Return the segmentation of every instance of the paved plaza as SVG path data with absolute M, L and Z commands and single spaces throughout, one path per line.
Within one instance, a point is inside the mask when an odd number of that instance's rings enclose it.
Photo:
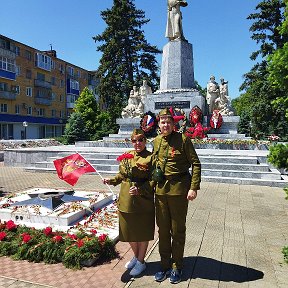
M 231 184 L 203 182 L 197 199 L 189 204 L 187 220 L 187 233 L 183 279 L 176 287 L 206 288 L 221 287 L 286 288 L 288 281 L 288 265 L 283 262 L 282 246 L 288 245 L 288 202 L 285 198 L 285 194 L 282 188 L 277 188 Z M 108 263 L 75 271 L 67 269 L 61 264 L 47 265 L 43 263 L 30 263 L 26 261 L 15 261 L 6 257 L 0 257 L 0 287 L 7 288 L 25 287 L 29 288 L 52 287 L 62 288 L 67 287 L 80 287 L 84 288 L 103 287 L 172 287 L 168 280 L 157 284 L 152 277 L 159 267 L 159 260 L 156 231 L 155 241 L 150 243 L 147 259 L 147 269 L 142 277 L 130 280 L 129 273 L 124 269 L 124 264 L 133 255 L 128 244 L 119 242 L 116 246 L 120 257 Z M 55 173 L 48 173 L 28 172 L 20 168 L 0 166 L 0 193 L 15 192 L 34 187 L 69 188 L 68 184 L 60 180 Z M 108 189 L 101 182 L 100 177 L 96 175 L 83 175 L 76 184 L 75 189 L 103 190 Z

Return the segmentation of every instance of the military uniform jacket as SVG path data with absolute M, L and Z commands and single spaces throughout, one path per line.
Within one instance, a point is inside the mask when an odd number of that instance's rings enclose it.
M 128 172 L 124 162 L 125 161 L 121 161 L 119 167 L 119 172 L 114 178 L 110 179 L 110 183 L 115 186 L 121 183 L 119 198 L 117 203 L 119 211 L 129 213 L 149 213 L 154 212 L 154 195 L 152 187 L 150 184 L 150 178 L 152 162 L 151 161 L 152 153 L 146 149 L 139 153 L 138 154 L 135 150 L 127 152 L 134 155 L 134 158 L 127 160 L 129 164 Z M 132 185 L 136 185 L 138 189 L 140 195 L 129 195 L 129 189 Z
M 164 173 L 166 181 L 157 184 L 155 193 L 161 195 L 165 194 L 172 195 L 186 195 L 189 189 L 196 190 L 200 190 L 201 174 L 201 164 L 190 139 L 183 134 L 174 131 L 168 136 L 159 135 L 154 139 L 153 150 L 153 167 L 160 167 Z M 189 169 L 192 164 L 192 180 L 189 173 Z

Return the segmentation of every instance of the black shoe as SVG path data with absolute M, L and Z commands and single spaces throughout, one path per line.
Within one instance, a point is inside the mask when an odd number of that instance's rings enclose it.
M 171 273 L 170 274 L 170 280 L 169 278 L 170 283 L 175 284 L 180 283 L 178 282 L 182 282 L 181 281 L 182 270 L 178 269 L 172 269 Z
M 163 270 L 156 273 L 154 276 L 155 281 L 160 282 L 164 281 L 167 277 L 168 276 L 169 276 L 171 270 L 169 269 L 165 270 Z

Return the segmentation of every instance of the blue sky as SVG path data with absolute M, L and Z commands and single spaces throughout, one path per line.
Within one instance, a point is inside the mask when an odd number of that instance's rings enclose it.
M 48 1 L 34 0 L 3 0 L 1 4 L 0 33 L 8 37 L 40 50 L 50 50 L 50 43 L 56 51 L 59 58 L 89 70 L 96 70 L 102 54 L 96 51 L 96 45 L 92 37 L 103 32 L 105 28 L 105 23 L 100 16 L 100 12 L 112 6 L 113 0 L 52 0 Z M 249 14 L 255 12 L 255 7 L 261 0 L 187 0 L 189 6 L 182 8 L 184 37 L 193 45 L 195 78 L 201 86 L 205 87 L 211 75 L 215 75 L 216 81 L 220 82 L 221 77 L 229 81 L 229 95 L 234 98 L 239 96 L 239 87 L 243 81 L 243 74 L 249 71 L 254 64 L 249 57 L 251 53 L 257 49 L 255 41 L 251 40 L 249 28 L 253 22 L 246 19 Z M 135 0 L 136 7 L 145 11 L 146 18 L 150 19 L 149 23 L 143 26 L 147 41 L 162 50 L 167 41 L 165 37 L 165 31 L 167 15 L 167 0 Z M 157 59 L 161 65 L 161 54 Z

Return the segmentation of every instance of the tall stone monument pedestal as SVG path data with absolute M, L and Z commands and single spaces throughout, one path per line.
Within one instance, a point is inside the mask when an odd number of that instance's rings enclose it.
M 164 46 L 163 51 L 160 82 L 160 89 L 154 93 L 147 96 L 144 108 L 144 112 L 152 111 L 153 113 L 158 114 L 163 108 L 172 106 L 172 107 L 181 109 L 186 113 L 187 117 L 192 109 L 196 104 L 205 114 L 206 110 L 206 102 L 204 97 L 195 87 L 194 76 L 193 53 L 193 48 L 191 44 L 185 40 L 179 40 L 177 41 L 170 41 Z

